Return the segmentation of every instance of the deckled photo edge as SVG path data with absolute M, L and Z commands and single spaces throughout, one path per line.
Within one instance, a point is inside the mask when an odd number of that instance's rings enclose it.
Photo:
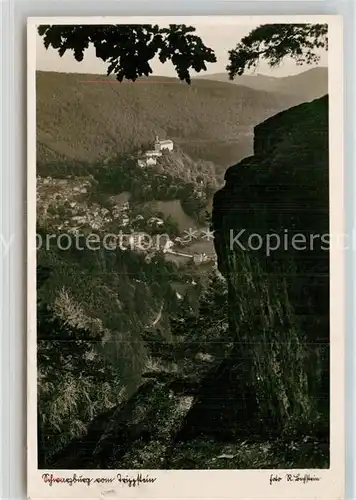
M 251 22 L 264 23 L 327 22 L 329 27 L 329 51 L 328 55 L 329 81 L 329 148 L 330 162 L 329 166 L 330 204 L 330 231 L 344 232 L 343 193 L 343 46 L 342 17 L 338 15 L 316 16 L 223 16 L 195 17 L 101 17 L 29 18 L 27 33 L 27 118 L 28 122 L 27 137 L 27 236 L 27 305 L 27 345 L 28 381 L 27 388 L 28 416 L 27 421 L 28 495 L 31 500 L 49 498 L 95 498 L 106 493 L 116 498 L 236 498 L 236 495 L 249 498 L 342 498 L 344 493 L 344 364 L 344 304 L 344 254 L 341 248 L 332 248 L 330 252 L 330 341 L 331 375 L 330 452 L 330 470 L 316 470 L 321 478 L 320 483 L 303 486 L 292 484 L 270 488 L 268 481 L 270 474 L 288 472 L 281 470 L 218 470 L 120 471 L 122 473 L 150 473 L 157 477 L 155 484 L 141 486 L 141 490 L 119 486 L 113 488 L 99 484 L 88 487 L 84 485 L 50 487 L 43 482 L 42 474 L 56 472 L 37 469 L 37 424 L 36 301 L 36 248 L 31 242 L 36 238 L 36 47 L 35 35 L 37 23 L 62 24 L 117 24 L 165 22 L 174 23 L 178 18 L 179 22 L 209 24 L 227 23 L 247 24 Z M 95 477 L 106 477 L 119 472 L 110 470 L 93 470 L 67 471 L 61 470 L 61 474 L 74 474 Z

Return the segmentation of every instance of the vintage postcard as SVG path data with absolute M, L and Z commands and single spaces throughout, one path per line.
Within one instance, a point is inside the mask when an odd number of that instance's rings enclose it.
M 248 17 L 209 16 L 199 17 L 32 18 L 28 20 L 28 496 L 32 499 L 77 498 L 342 499 L 344 495 L 344 361 L 343 66 L 342 19 L 338 16 L 286 16 Z

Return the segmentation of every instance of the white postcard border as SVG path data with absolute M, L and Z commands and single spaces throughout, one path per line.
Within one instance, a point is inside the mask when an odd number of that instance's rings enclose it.
M 181 471 L 171 470 L 138 471 L 62 470 L 37 470 L 37 379 L 36 356 L 36 250 L 35 246 L 36 222 L 36 52 L 35 27 L 39 24 L 106 24 L 151 23 L 221 24 L 308 23 L 329 23 L 329 109 L 330 165 L 329 169 L 330 199 L 330 234 L 344 234 L 344 221 L 343 96 L 343 43 L 342 20 L 341 15 L 299 16 L 268 16 L 167 16 L 125 17 L 52 17 L 28 18 L 27 48 L 27 117 L 28 123 L 27 140 L 28 158 L 27 181 L 27 228 L 27 302 L 28 340 L 27 348 L 28 377 L 27 392 L 28 411 L 27 426 L 27 447 L 28 463 L 27 467 L 28 495 L 30 499 L 61 498 L 158 498 L 162 499 L 185 498 L 227 499 L 231 498 L 282 499 L 318 498 L 323 499 L 340 499 L 344 497 L 345 443 L 345 403 L 344 399 L 345 377 L 345 298 L 344 251 L 337 245 L 330 250 L 331 327 L 331 397 L 330 468 L 326 470 L 208 470 Z M 138 473 L 156 479 L 154 483 L 141 483 L 139 487 L 131 487 L 116 480 L 112 483 L 91 483 L 90 487 L 82 483 L 49 485 L 42 477 L 47 473 L 63 477 L 82 476 L 92 478 L 126 476 L 135 477 Z M 306 484 L 286 481 L 286 474 L 299 472 L 319 477 L 320 481 L 313 481 Z M 270 485 L 271 474 L 281 476 L 283 480 Z

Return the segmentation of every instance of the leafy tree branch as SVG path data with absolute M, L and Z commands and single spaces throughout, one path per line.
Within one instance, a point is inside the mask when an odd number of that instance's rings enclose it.
M 229 63 L 226 68 L 229 74 L 231 80 L 237 75 L 241 75 L 247 70 L 256 67 L 262 59 L 266 60 L 271 68 L 279 65 L 284 58 L 289 57 L 295 60 L 298 65 L 318 63 L 320 58 L 315 49 L 328 49 L 328 29 L 326 24 L 269 24 L 267 25 L 262 25 L 254 29 L 237 44 L 236 48 L 229 51 Z
M 40 25 L 37 32 L 43 38 L 46 49 L 50 47 L 56 49 L 61 57 L 69 50 L 73 51 L 75 59 L 79 62 L 83 60 L 85 51 L 93 44 L 98 58 L 108 64 L 107 75 L 115 74 L 118 81 L 122 82 L 124 78 L 134 81 L 141 76 L 149 76 L 152 72 L 151 62 L 157 55 L 161 62 L 171 61 L 180 79 L 190 83 L 190 70 L 198 72 L 207 69 L 206 64 L 216 62 L 216 57 L 213 50 L 205 46 L 200 37 L 194 34 L 195 28 L 184 25 L 171 25 L 165 29 L 156 25 Z

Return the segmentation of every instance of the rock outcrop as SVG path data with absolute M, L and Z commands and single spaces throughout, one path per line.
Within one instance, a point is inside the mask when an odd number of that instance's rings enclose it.
M 195 389 L 189 387 L 177 387 L 176 379 L 170 382 L 151 379 L 141 385 L 134 395 L 121 404 L 96 418 L 90 425 L 85 436 L 74 441 L 53 459 L 53 466 L 58 469 L 76 469 L 80 468 L 97 469 L 132 469 L 136 468 L 151 469 L 161 469 L 163 461 L 180 426 L 181 422 L 193 403 Z
M 328 96 L 297 106 L 274 116 L 255 128 L 254 155 L 229 168 L 225 176 L 225 186 L 214 196 L 213 221 L 219 269 L 229 283 L 229 321 L 231 338 L 234 345 L 231 355 L 208 375 L 202 385 L 200 396 L 188 416 L 179 438 L 183 440 L 201 434 L 230 439 L 237 434 L 250 438 L 274 430 L 277 434 L 298 432 L 328 435 L 329 395 L 329 263 L 328 243 L 329 221 L 328 140 Z

